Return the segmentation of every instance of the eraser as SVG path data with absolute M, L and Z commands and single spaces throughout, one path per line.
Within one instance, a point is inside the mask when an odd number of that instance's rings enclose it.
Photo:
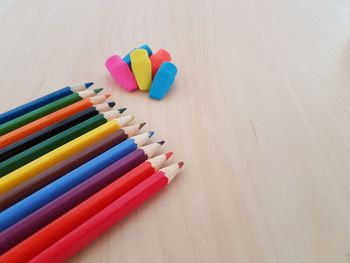
M 151 98 L 159 100 L 163 99 L 168 92 L 175 79 L 177 73 L 177 69 L 175 65 L 173 63 L 169 62 L 163 62 L 157 72 L 153 80 L 149 95 Z
M 150 56 L 153 54 L 151 48 L 146 44 L 143 45 L 139 47 L 139 49 L 143 49 L 147 51 L 149 57 Z M 131 52 L 129 52 L 123 59 L 129 66 L 130 68 L 131 64 L 131 60 L 130 55 Z M 132 50 L 132 51 L 136 49 L 136 48 Z
M 150 56 L 150 58 L 152 66 L 152 74 L 153 78 L 154 76 L 163 62 L 170 61 L 171 61 L 171 57 L 169 53 L 166 50 L 162 49 L 161 49 L 157 51 L 157 52 Z
M 152 71 L 151 64 L 147 51 L 143 49 L 136 49 L 130 53 L 131 61 L 131 65 L 132 71 L 134 75 L 138 86 L 141 91 L 148 91 L 150 88 L 152 80 Z
M 113 79 L 124 89 L 129 92 L 133 91 L 137 89 L 137 83 L 133 74 L 127 63 L 120 57 L 118 55 L 114 55 L 107 59 L 108 60 L 104 63 L 110 73 Z

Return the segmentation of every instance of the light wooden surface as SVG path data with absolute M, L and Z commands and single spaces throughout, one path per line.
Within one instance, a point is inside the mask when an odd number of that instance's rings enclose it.
M 72 262 L 210 262 L 293 262 L 350 262 L 350 256 L 350 85 L 350 2 L 345 0 L 236 0 L 168 1 L 66 0 L 54 1 L 34 0 L 30 1 L 0 0 L 0 71 L 1 111 L 5 110 L 53 90 L 65 84 L 91 80 L 112 93 L 117 102 L 135 114 L 138 120 L 148 122 L 148 128 L 156 131 L 158 137 L 167 140 L 166 149 L 175 150 L 175 160 L 184 160 L 187 168 L 168 188 L 73 258 Z M 165 48 L 170 51 L 179 70 L 176 85 L 164 101 L 151 101 L 145 93 L 125 93 L 113 83 L 104 67 L 104 60 L 113 53 L 124 54 L 132 48 L 147 42 L 154 49 Z

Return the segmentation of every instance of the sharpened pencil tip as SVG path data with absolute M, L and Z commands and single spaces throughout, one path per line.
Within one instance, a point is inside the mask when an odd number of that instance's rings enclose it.
M 155 134 L 154 133 L 153 131 L 149 131 L 148 133 L 150 138 L 151 137 Z
M 164 155 L 166 155 L 166 160 L 168 160 L 173 154 L 173 152 L 168 152 Z
M 103 89 L 104 88 L 96 88 L 98 89 L 93 89 L 93 90 L 96 94 L 100 93 Z
M 121 108 L 117 110 L 120 112 L 118 113 L 122 113 L 126 111 L 128 109 L 126 108 Z
M 108 102 L 108 106 L 112 108 L 117 104 L 114 102 Z
M 159 141 L 158 144 L 162 145 L 166 142 L 163 140 L 161 141 Z
M 178 163 L 178 167 L 181 168 L 183 167 L 184 163 L 183 161 L 182 161 Z
M 94 83 L 95 82 L 88 82 L 86 83 L 85 84 L 86 89 L 87 88 L 91 87 Z
M 106 99 L 110 97 L 112 95 L 110 94 L 105 94 L 104 96 Z
M 139 124 L 139 129 L 138 127 L 139 130 L 143 128 L 146 124 L 146 122 L 143 122 Z

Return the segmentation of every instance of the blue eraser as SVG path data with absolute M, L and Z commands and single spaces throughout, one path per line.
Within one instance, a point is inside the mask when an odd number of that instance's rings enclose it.
M 150 47 L 146 44 L 143 45 L 139 47 L 139 49 L 143 49 L 147 51 L 149 57 L 150 56 L 153 54 L 153 53 Z M 129 66 L 130 68 L 131 64 L 131 60 L 130 56 L 131 50 L 123 59 Z
M 173 63 L 169 62 L 163 62 L 157 72 L 154 78 L 150 89 L 149 96 L 154 99 L 160 100 L 164 98 L 168 92 L 175 79 L 177 73 L 177 69 L 175 65 Z

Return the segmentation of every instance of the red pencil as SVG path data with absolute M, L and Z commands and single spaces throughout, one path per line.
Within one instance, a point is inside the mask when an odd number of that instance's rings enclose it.
M 0 257 L 0 262 L 12 262 L 33 260 L 31 262 L 61 262 L 76 253 L 125 216 L 163 188 L 173 179 L 183 165 L 183 162 L 181 162 L 162 169 L 144 180 L 112 203 L 83 223 L 38 255 L 32 249 L 37 246 L 42 246 L 42 243 L 49 242 L 53 234 L 59 230 L 53 228 L 49 231 L 44 231 L 56 222 L 55 221 L 10 250 Z
M 144 146 L 134 151 L 108 167 L 47 204 L 0 233 L 0 254 L 4 253 L 27 238 L 57 219 L 61 216 L 64 217 L 63 222 L 56 222 L 54 227 L 55 231 L 50 241 L 53 244 L 53 239 L 57 240 L 78 226 L 94 214 L 84 218 L 81 216 L 90 212 L 91 207 L 87 206 L 74 217 L 67 220 L 67 216 L 63 216 L 73 209 L 86 201 L 95 194 L 107 187 L 112 183 L 125 176 L 127 172 L 132 170 L 143 163 L 147 161 L 147 157 L 151 158 L 154 154 L 162 145 L 163 141 Z M 113 196 L 109 196 L 109 203 L 105 205 L 103 203 L 105 197 L 103 194 L 98 202 L 99 210 L 113 202 L 113 201 L 137 184 L 130 187 L 136 180 L 142 181 L 142 174 L 131 174 L 137 178 L 132 178 L 126 181 L 128 185 L 123 185 L 117 189 Z M 36 246 L 34 250 L 38 253 L 48 246 L 49 242 L 44 242 L 46 247 Z M 75 220 L 80 222 L 74 226 Z M 160 160 L 166 160 L 166 156 Z M 154 173 L 154 169 L 148 176 Z
M 183 165 L 183 162 L 181 162 L 162 169 L 140 183 L 118 199 L 84 223 L 68 234 L 53 245 L 30 261 L 32 263 L 43 263 L 49 260 L 51 263 L 56 262 L 62 262 L 70 257 L 79 251 L 108 229 L 114 224 L 119 221 L 167 185 L 179 171 Z

